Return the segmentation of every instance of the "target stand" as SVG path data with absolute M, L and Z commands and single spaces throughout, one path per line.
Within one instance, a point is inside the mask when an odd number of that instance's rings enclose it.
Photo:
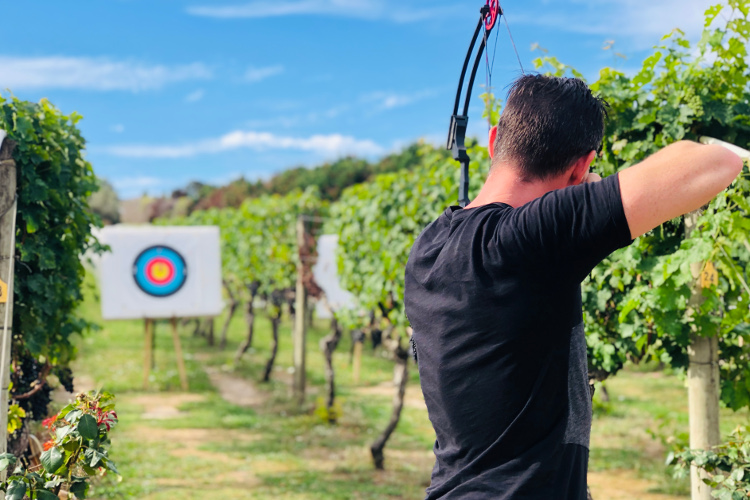
M 154 366 L 155 328 L 155 320 L 151 319 L 145 319 L 145 338 L 143 386 L 144 390 L 148 389 L 151 371 Z M 177 318 L 171 318 L 170 322 L 174 348 L 177 362 L 181 386 L 184 391 L 189 391 L 189 385 L 182 347 L 177 326 Z
M 104 319 L 143 319 L 145 324 L 145 337 L 143 387 L 148 388 L 154 363 L 156 320 L 169 320 L 182 390 L 189 390 L 183 351 L 177 326 L 177 318 L 217 317 L 223 309 L 221 290 L 221 267 L 219 233 L 218 227 L 188 227 L 122 226 L 109 226 L 100 232 L 99 239 L 111 248 L 111 252 L 104 255 L 97 266 L 100 272 L 102 315 Z

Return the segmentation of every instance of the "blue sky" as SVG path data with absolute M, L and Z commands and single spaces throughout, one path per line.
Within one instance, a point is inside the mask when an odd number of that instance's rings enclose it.
M 112 182 L 122 198 L 167 192 L 194 180 L 222 184 L 240 176 L 255 180 L 296 165 L 315 165 L 349 153 L 375 158 L 422 137 L 441 144 L 446 134 L 459 72 L 482 0 L 78 0 L 71 2 L 40 0 L 3 4 L 4 29 L 0 30 L 0 88 L 28 101 L 47 97 L 66 113 L 76 111 L 85 116 L 81 126 L 88 141 L 88 157 L 98 174 Z M 525 69 L 538 54 L 530 49 L 535 42 L 594 80 L 600 67 L 613 65 L 625 70 L 635 68 L 661 35 L 678 26 L 697 39 L 705 8 L 715 2 L 703 0 L 501 0 Z M 521 73 L 504 24 L 499 31 L 492 84 L 499 93 Z M 481 103 L 477 97 L 485 80 L 484 64 L 479 69 L 469 131 L 483 137 L 488 126 L 481 119 Z M 607 40 L 615 40 L 615 50 L 629 56 L 625 61 L 602 49 Z

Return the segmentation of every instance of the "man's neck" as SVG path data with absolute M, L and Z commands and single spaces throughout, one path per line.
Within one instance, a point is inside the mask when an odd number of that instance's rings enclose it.
M 479 194 L 466 208 L 475 208 L 493 203 L 504 203 L 514 207 L 519 207 L 551 191 L 568 186 L 563 177 L 556 178 L 545 181 L 526 181 L 520 177 L 516 168 L 509 164 L 498 164 L 493 168 Z

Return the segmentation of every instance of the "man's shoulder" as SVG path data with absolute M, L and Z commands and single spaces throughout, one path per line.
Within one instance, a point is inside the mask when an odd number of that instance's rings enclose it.
M 440 237 L 440 235 L 450 228 L 454 207 L 448 207 L 435 219 L 426 226 L 417 237 L 413 246 L 412 251 L 422 243 L 428 241 L 432 241 Z
M 471 258 L 478 252 L 485 254 L 495 246 L 487 240 L 493 238 L 498 226 L 504 218 L 504 215 L 510 207 L 506 205 L 493 204 L 466 210 L 459 207 L 450 207 L 424 229 L 416 239 L 411 249 L 406 269 L 407 275 L 417 269 L 421 272 L 432 271 L 432 267 L 439 261 L 444 265 L 451 263 L 456 265 L 460 262 Z M 477 234 L 483 232 L 485 236 L 477 238 Z

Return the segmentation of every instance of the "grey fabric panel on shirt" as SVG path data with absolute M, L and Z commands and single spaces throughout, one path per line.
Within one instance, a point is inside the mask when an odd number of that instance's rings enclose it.
M 592 407 L 588 380 L 587 359 L 587 349 L 583 322 L 571 330 L 568 378 L 568 420 L 563 442 L 569 444 L 577 444 L 589 449 L 591 427 L 592 421 Z

